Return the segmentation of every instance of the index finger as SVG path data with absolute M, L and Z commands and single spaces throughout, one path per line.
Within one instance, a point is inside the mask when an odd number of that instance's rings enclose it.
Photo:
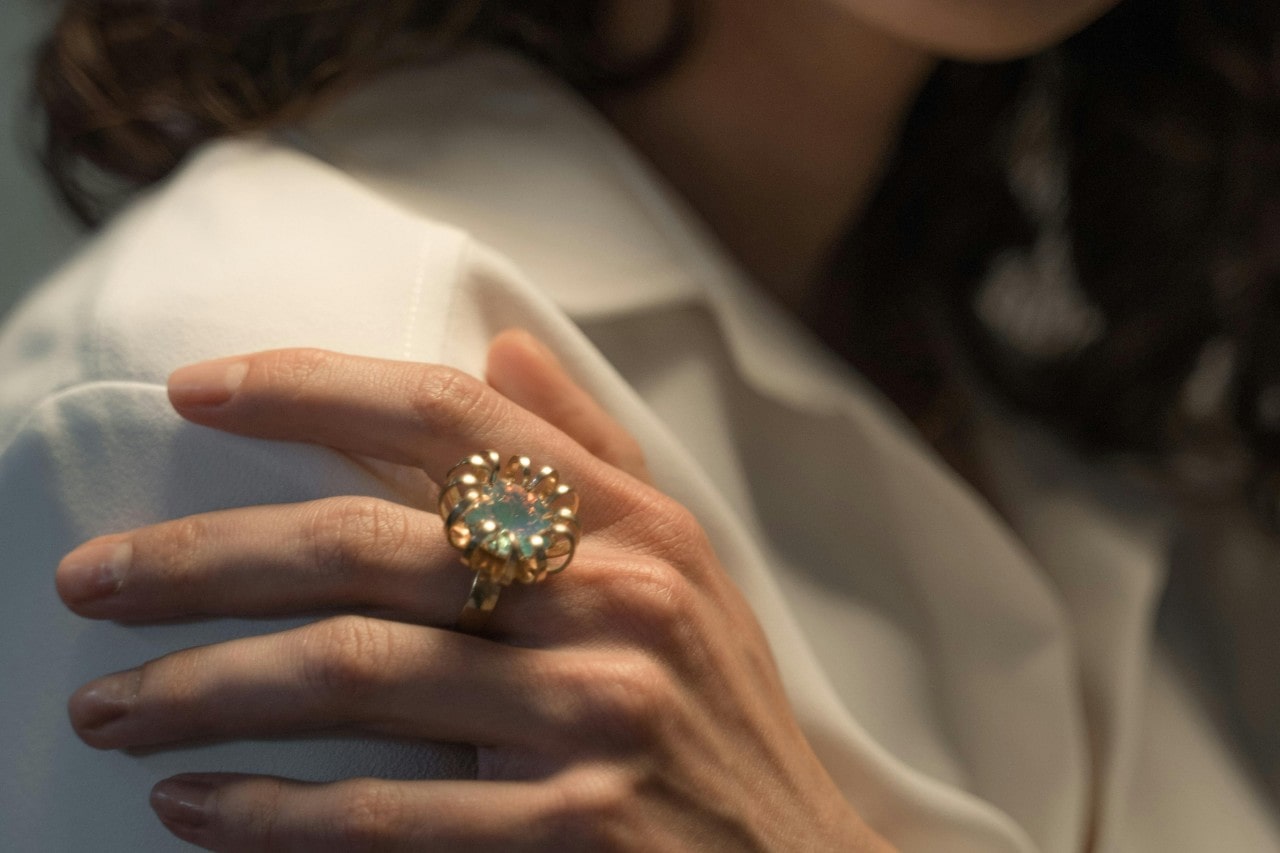
M 519 329 L 510 329 L 500 334 L 491 342 L 486 375 L 490 385 L 513 402 L 538 415 L 570 436 L 595 456 L 646 483 L 652 484 L 642 449 L 634 437 L 589 394 L 572 379 L 555 356 L 530 333 Z
M 455 369 L 440 365 L 374 359 L 314 349 L 291 349 L 265 352 L 199 363 L 179 369 L 169 379 L 169 399 L 184 419 L 240 435 L 319 444 L 396 463 L 422 467 L 438 483 L 460 459 L 492 447 L 504 455 L 527 455 L 538 465 L 549 465 L 590 497 L 583 511 L 597 528 L 639 510 L 648 489 L 628 475 L 598 460 L 569 436 L 502 396 L 483 382 Z

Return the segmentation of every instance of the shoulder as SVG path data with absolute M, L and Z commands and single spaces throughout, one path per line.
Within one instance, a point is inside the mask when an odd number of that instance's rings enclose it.
M 77 385 L 102 382 L 160 383 L 175 366 L 205 357 L 283 346 L 318 346 L 391 358 L 432 357 L 433 323 L 441 321 L 471 247 L 469 235 L 457 228 L 391 204 L 332 167 L 287 146 L 267 139 L 232 139 L 208 146 L 177 174 L 125 212 L 15 311 L 0 336 L 0 444 L 21 416 L 41 400 Z

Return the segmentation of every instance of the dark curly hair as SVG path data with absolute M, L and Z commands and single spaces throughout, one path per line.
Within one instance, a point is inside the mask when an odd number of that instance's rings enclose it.
M 938 441 L 960 424 L 974 387 L 994 391 L 1089 451 L 1131 451 L 1162 462 L 1171 483 L 1203 500 L 1231 500 L 1246 488 L 1270 526 L 1277 527 L 1280 459 L 1280 5 L 1268 0 L 1127 0 L 1088 29 L 1041 56 L 995 66 L 948 64 L 935 75 L 919 100 L 880 190 L 835 256 L 817 327 Z
M 652 78 L 675 61 L 692 32 L 693 14 L 674 15 L 670 30 L 653 50 L 637 56 L 618 56 L 602 33 L 608 0 L 270 0 L 65 0 L 61 13 L 37 54 L 33 95 L 44 126 L 41 160 L 62 200 L 85 224 L 96 225 L 133 190 L 165 178 L 197 145 L 220 136 L 278 126 L 302 115 L 330 92 L 397 63 L 426 61 L 471 41 L 514 48 L 538 60 L 582 90 L 620 89 Z
M 1224 493 L 1249 485 L 1275 520 L 1280 430 L 1280 5 L 1270 0 L 1127 0 L 1084 32 L 1037 58 L 993 65 L 944 64 L 923 92 L 881 187 L 831 262 L 822 311 L 808 321 L 936 438 L 962 421 L 967 389 L 985 384 L 1088 449 L 1140 451 L 1181 471 L 1231 471 Z M 396 62 L 440 54 L 467 40 L 495 43 L 523 51 L 586 91 L 644 83 L 671 67 L 697 30 L 694 0 L 674 0 L 673 30 L 653 54 L 614 56 L 601 32 L 607 0 L 68 0 L 38 58 L 34 88 L 44 116 L 43 161 L 61 195 L 84 220 L 96 223 L 124 193 L 167 176 L 193 148 L 217 136 L 286 124 L 334 89 Z

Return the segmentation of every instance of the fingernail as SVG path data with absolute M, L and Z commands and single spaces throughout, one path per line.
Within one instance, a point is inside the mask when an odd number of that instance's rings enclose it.
M 59 566 L 56 577 L 58 590 L 63 599 L 69 603 L 85 603 L 112 595 L 120 590 L 124 573 L 130 564 L 133 552 L 132 541 L 127 540 L 112 542 L 95 542 L 84 545 L 67 555 Z
M 169 377 L 168 388 L 171 401 L 176 405 L 197 407 L 212 407 L 224 404 L 233 397 L 248 373 L 249 365 L 243 361 L 228 362 L 224 361 L 198 363 L 180 368 Z
M 150 799 L 151 806 L 161 820 L 172 828 L 192 830 L 200 828 L 208 822 L 208 803 L 215 786 L 194 777 L 176 777 L 159 783 L 153 788 Z
M 141 670 L 133 670 L 102 678 L 83 687 L 73 695 L 69 702 L 69 713 L 73 726 L 80 732 L 94 732 L 126 716 L 135 703 L 141 676 Z

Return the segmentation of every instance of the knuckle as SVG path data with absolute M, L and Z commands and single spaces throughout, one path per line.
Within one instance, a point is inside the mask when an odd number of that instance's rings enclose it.
M 162 576 L 181 577 L 189 574 L 199 555 L 206 549 L 211 538 L 208 521 L 200 516 L 192 516 L 169 522 L 149 532 L 144 533 L 135 540 L 135 547 L 147 556 L 146 564 L 152 567 L 154 571 Z M 141 561 L 135 557 L 135 564 Z
M 135 670 L 133 688 L 135 706 L 162 709 L 186 708 L 193 723 L 198 723 L 204 716 L 199 701 L 192 702 L 201 695 L 202 676 L 207 670 L 207 649 L 195 649 L 172 653 L 145 663 Z
M 268 387 L 287 389 L 298 392 L 315 383 L 324 377 L 332 370 L 333 353 L 314 347 L 272 351 L 259 356 L 257 366 Z
M 604 768 L 591 768 L 571 774 L 559 783 L 547 821 L 550 835 L 571 845 L 572 849 L 607 851 L 628 849 L 627 840 L 635 841 L 635 804 L 637 800 L 636 785 L 622 772 Z
M 651 745 L 665 728 L 665 721 L 679 705 L 679 693 L 673 674 L 649 656 L 633 654 L 594 658 L 563 669 L 554 679 L 557 696 L 568 697 L 569 711 L 565 728 L 567 736 L 580 743 L 584 738 L 597 745 L 632 747 Z
M 395 656 L 394 643 L 386 624 L 368 617 L 349 615 L 330 619 L 304 629 L 302 633 L 302 672 L 306 682 L 328 696 L 346 699 L 357 698 L 376 688 L 390 670 Z
M 416 384 L 409 396 L 415 411 L 427 430 L 449 434 L 465 434 L 491 422 L 495 414 L 496 397 L 484 383 L 469 375 L 449 367 L 435 365 L 424 368 L 416 377 Z
M 651 543 L 653 552 L 659 554 L 676 565 L 694 572 L 705 563 L 704 557 L 710 552 L 710 542 L 696 516 L 681 503 L 655 490 L 645 490 L 638 499 L 639 505 L 627 516 L 628 538 L 638 542 Z
M 394 560 L 410 547 L 414 530 L 405 511 L 393 504 L 367 498 L 351 497 L 324 501 L 316 507 L 308 525 L 316 565 L 335 574 L 349 577 L 357 575 L 370 564 L 385 563 Z
M 682 647 L 688 638 L 700 606 L 699 593 L 684 574 L 668 562 L 652 558 L 638 558 L 614 562 L 593 575 L 591 579 L 597 586 L 600 600 L 599 610 L 610 625 L 637 645 L 655 651 L 668 651 Z
M 235 797 L 235 809 L 229 807 L 222 794 L 215 792 L 207 806 L 215 825 L 236 822 L 242 825 L 244 835 L 259 842 L 263 849 L 278 849 L 282 804 L 285 793 L 285 783 L 279 779 L 263 778 L 253 786 L 253 797 Z
M 709 542 L 704 530 L 694 513 L 682 504 L 662 494 L 660 498 L 661 508 L 655 515 L 655 524 L 662 541 L 670 542 L 679 549 L 678 553 L 687 559 L 689 556 L 703 553 Z
M 334 824 L 335 834 L 343 851 L 378 851 L 390 849 L 392 840 L 403 831 L 405 824 L 405 799 L 396 786 L 370 779 L 353 781 L 346 784 L 334 811 Z
M 615 665 L 610 671 L 606 671 L 597 689 L 603 698 L 602 708 L 612 718 L 625 725 L 628 731 L 652 728 L 656 720 L 670 714 L 677 701 L 677 691 L 670 671 L 650 658 L 642 656 Z

